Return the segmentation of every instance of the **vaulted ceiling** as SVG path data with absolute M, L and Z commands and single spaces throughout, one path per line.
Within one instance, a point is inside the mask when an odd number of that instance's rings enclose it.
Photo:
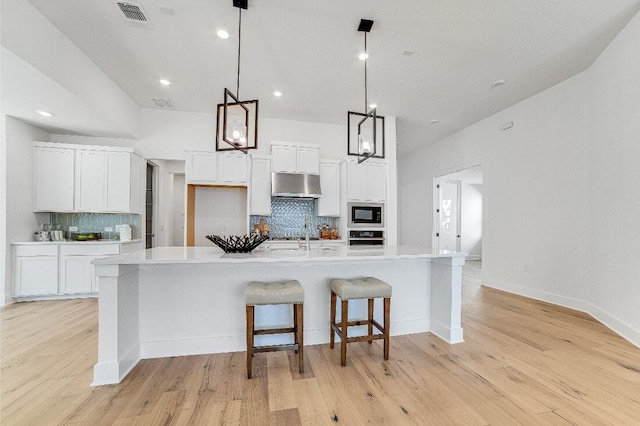
M 368 101 L 377 103 L 379 114 L 397 117 L 398 151 L 402 155 L 438 140 L 588 68 L 607 45 L 640 8 L 639 0 L 491 0 L 487 1 L 467 0 L 333 0 L 311 1 L 289 0 L 249 0 L 249 7 L 242 15 L 240 98 L 260 100 L 260 115 L 266 117 L 345 124 L 347 110 L 364 111 L 364 62 L 357 58 L 364 48 L 363 33 L 356 31 L 361 17 L 376 21 L 368 37 Z M 238 11 L 229 0 L 137 0 L 154 28 L 148 29 L 128 25 L 114 0 L 28 0 L 55 25 L 142 108 L 158 108 L 151 98 L 169 98 L 175 110 L 213 113 L 222 99 L 224 86 L 236 90 L 238 35 Z M 216 29 L 226 28 L 231 36 L 225 40 L 216 37 Z M 172 82 L 166 88 L 157 82 L 163 78 Z M 504 80 L 505 84 L 493 87 L 497 80 Z M 275 90 L 283 92 L 281 98 L 273 95 Z

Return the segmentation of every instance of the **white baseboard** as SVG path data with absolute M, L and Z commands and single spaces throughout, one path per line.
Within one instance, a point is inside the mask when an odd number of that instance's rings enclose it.
M 499 281 L 492 280 L 487 284 L 482 285 L 526 297 L 569 308 L 589 314 L 604 325 L 640 349 L 640 331 L 634 329 L 622 321 L 591 303 L 576 299 L 539 290 Z

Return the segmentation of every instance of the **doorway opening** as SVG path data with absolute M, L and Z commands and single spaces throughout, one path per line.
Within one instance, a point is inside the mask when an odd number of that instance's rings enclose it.
M 157 178 L 156 165 L 148 161 L 146 166 L 145 201 L 145 248 L 147 249 L 155 247 L 156 205 L 156 196 L 155 189 L 157 186 L 156 180 Z
M 482 259 L 483 209 L 483 165 L 477 165 L 456 172 L 447 174 L 434 179 L 433 243 L 433 247 L 437 250 L 449 250 L 460 251 L 468 253 L 466 263 L 470 266 L 481 268 Z

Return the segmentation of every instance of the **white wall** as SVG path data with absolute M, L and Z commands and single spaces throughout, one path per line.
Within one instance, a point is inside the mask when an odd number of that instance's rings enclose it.
M 604 323 L 633 337 L 636 345 L 640 345 L 640 141 L 640 51 L 637 46 L 640 35 L 640 15 L 636 15 L 595 62 L 590 69 L 590 117 L 589 122 L 591 171 L 589 178 L 590 188 L 591 228 L 590 260 L 591 268 L 589 278 L 590 300 L 593 305 L 592 313 Z
M 417 244 L 422 241 L 431 242 L 432 178 L 479 164 L 483 164 L 483 282 L 487 285 L 569 306 L 585 308 L 585 283 L 588 277 L 589 225 L 587 108 L 588 96 L 588 76 L 583 73 L 471 126 L 420 151 L 399 159 L 401 243 Z M 513 120 L 515 127 L 506 131 L 500 131 L 502 123 Z
M 411 232 L 422 219 L 411 213 L 431 210 L 430 186 L 425 185 L 432 177 L 479 163 L 484 164 L 483 284 L 586 311 L 640 347 L 640 287 L 637 280 L 640 275 L 640 240 L 638 183 L 640 179 L 640 96 L 640 50 L 636 47 L 640 34 L 640 15 L 636 15 L 588 70 L 414 154 L 400 159 L 401 240 L 410 243 L 419 238 Z M 499 131 L 501 123 L 514 120 L 513 130 Z
M 211 247 L 213 243 L 206 239 L 206 235 L 244 235 L 248 233 L 247 224 L 247 189 L 236 188 L 206 187 L 196 187 L 195 194 L 195 217 L 194 242 L 195 246 Z
M 32 141 L 49 141 L 50 134 L 12 117 L 6 116 L 4 129 L 6 141 L 6 223 L 5 268 L 3 294 L 0 300 L 6 303 L 12 302 L 12 259 L 11 242 L 33 241 L 35 231 L 39 229 L 39 224 L 50 222 L 48 213 L 33 213 L 33 184 L 32 175 L 33 153 Z

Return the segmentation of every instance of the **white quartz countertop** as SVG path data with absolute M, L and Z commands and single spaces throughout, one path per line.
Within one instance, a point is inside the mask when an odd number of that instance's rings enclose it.
M 67 240 L 61 241 L 39 241 L 17 242 L 11 243 L 14 245 L 45 245 L 68 244 L 85 244 L 89 245 L 108 244 L 125 244 L 138 243 L 142 241 L 141 239 L 135 239 L 127 241 L 124 241 L 112 239 L 100 239 L 102 240 L 82 241 Z
M 467 253 L 447 251 L 435 251 L 431 249 L 406 246 L 386 246 L 382 247 L 368 246 L 337 246 L 312 249 L 308 251 L 304 249 L 288 249 L 266 248 L 259 247 L 250 253 L 243 254 L 239 253 L 227 254 L 217 247 L 160 247 L 93 260 L 95 265 L 122 265 L 179 264 L 230 263 L 263 263 L 286 262 L 337 261 L 400 259 L 405 258 L 442 258 L 465 257 Z

